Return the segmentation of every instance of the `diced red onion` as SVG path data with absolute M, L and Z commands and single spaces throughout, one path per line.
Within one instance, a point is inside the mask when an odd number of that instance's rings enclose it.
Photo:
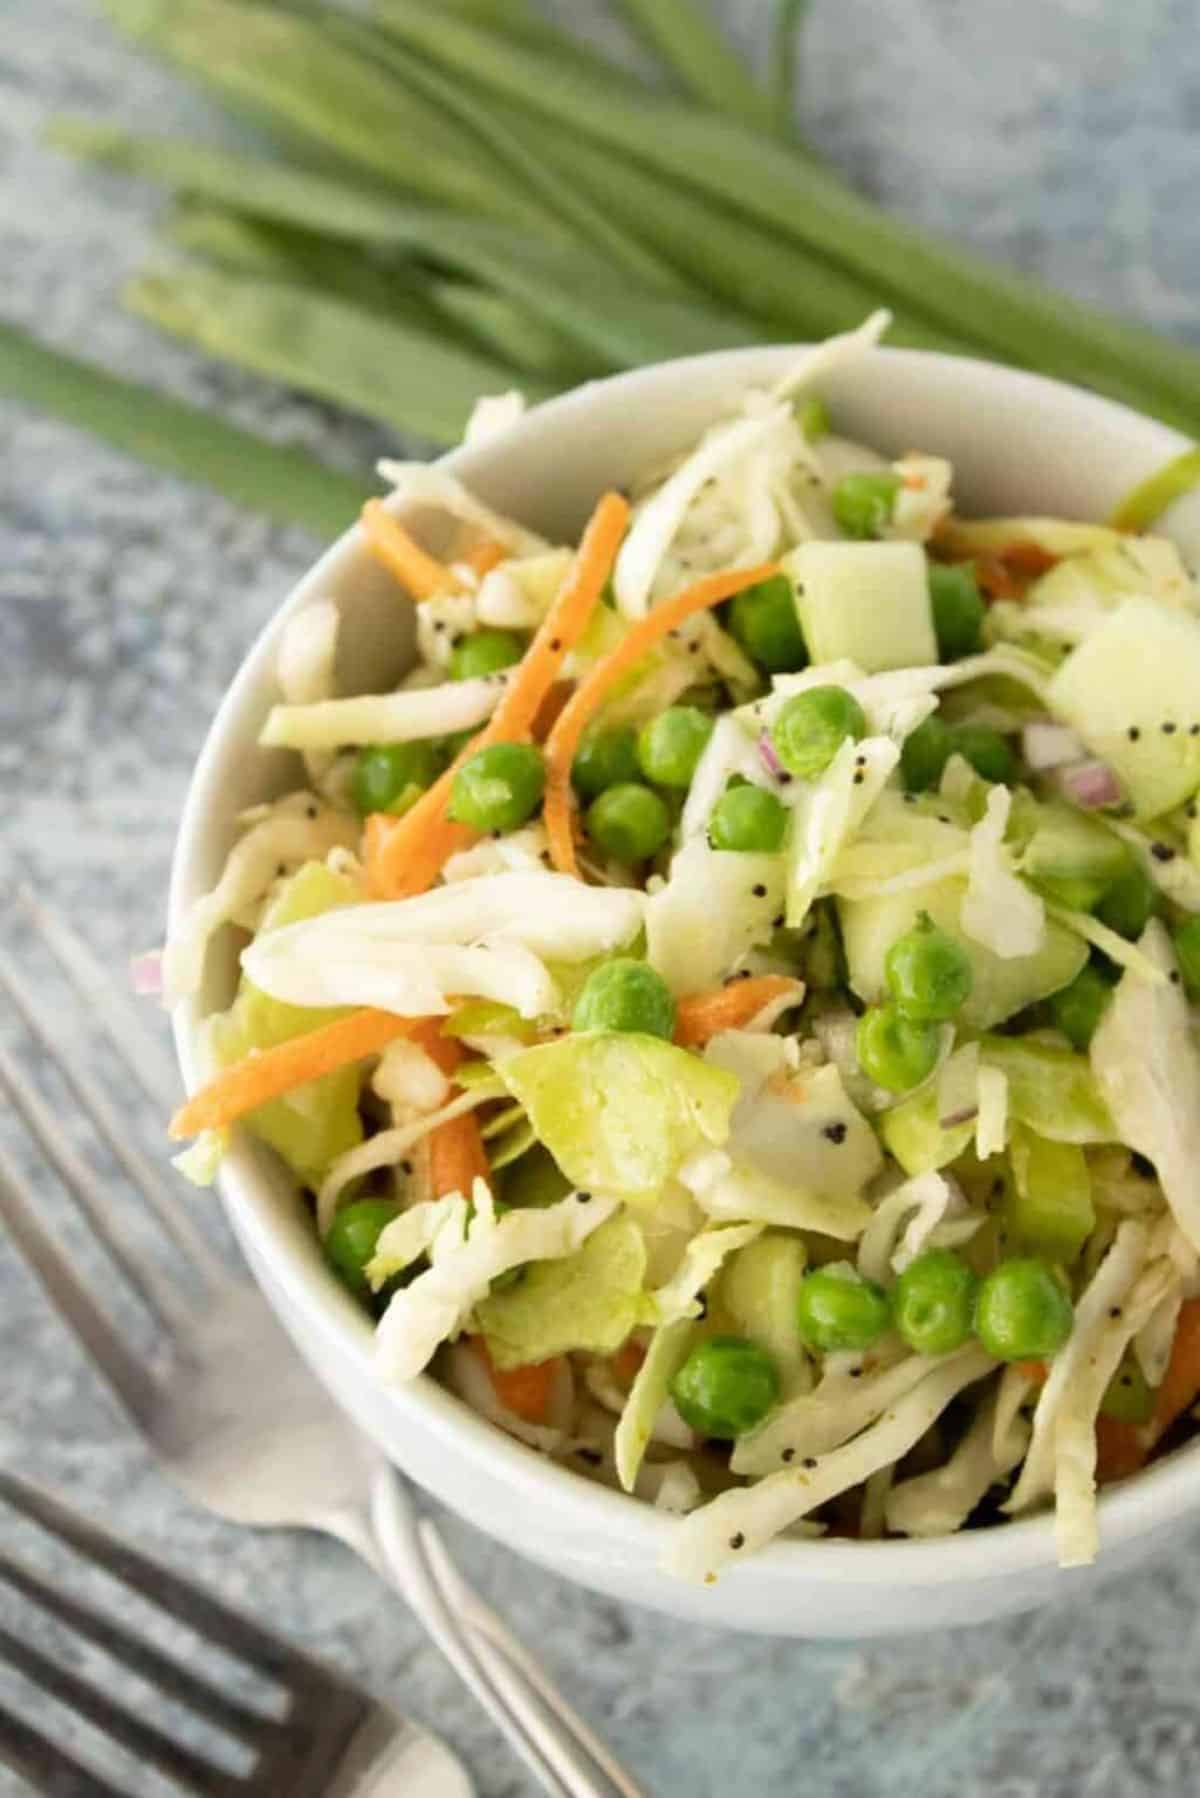
M 1123 797 L 1120 783 L 1114 771 L 1106 764 L 1097 760 L 1084 760 L 1058 770 L 1055 781 L 1064 798 L 1084 810 L 1101 809 L 1119 804 Z
M 767 770 L 773 777 L 778 778 L 782 777 L 784 770 L 778 758 L 768 732 L 764 732 L 759 738 L 757 747 L 760 759 Z
M 1071 728 L 1050 720 L 1037 719 L 1028 723 L 1022 731 L 1022 753 L 1027 766 L 1035 772 L 1044 772 L 1079 761 L 1086 753 L 1082 741 Z
M 130 962 L 130 976 L 134 994 L 143 997 L 161 997 L 164 989 L 162 950 L 154 950 L 133 957 Z

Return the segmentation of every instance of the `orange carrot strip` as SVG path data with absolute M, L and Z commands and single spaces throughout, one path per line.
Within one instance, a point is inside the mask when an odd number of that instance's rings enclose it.
M 1015 1364 L 1017 1370 L 1026 1378 L 1038 1386 L 1043 1385 L 1048 1377 L 1049 1369 L 1047 1362 L 1040 1359 L 1020 1361 Z
M 787 993 L 799 990 L 799 983 L 794 979 L 779 975 L 763 975 L 731 981 L 721 987 L 687 995 L 678 1001 L 674 1042 L 683 1047 L 700 1047 L 722 1031 L 741 1028 L 767 1006 Z
M 482 1337 L 471 1337 L 470 1343 L 485 1365 L 497 1397 L 502 1405 L 527 1422 L 541 1424 L 547 1420 L 553 1389 L 562 1364 L 562 1357 L 555 1357 L 540 1363 L 532 1363 L 506 1370 L 495 1368 Z
M 1157 1392 L 1154 1415 L 1148 1426 L 1137 1426 L 1102 1417 L 1096 1421 L 1099 1456 L 1098 1477 L 1103 1481 L 1127 1476 L 1143 1466 L 1159 1441 L 1200 1395 L 1200 1299 L 1193 1298 L 1182 1304 L 1166 1372 Z
M 168 1128 L 173 1140 L 193 1136 L 206 1129 L 222 1128 L 270 1100 L 349 1064 L 377 1053 L 394 1040 L 414 1033 L 424 1020 L 406 1018 L 366 1007 L 267 1050 L 251 1054 L 220 1073 L 176 1112 Z
M 713 606 L 743 590 L 780 572 L 777 563 L 764 563 L 754 568 L 727 571 L 707 576 L 660 605 L 634 625 L 611 653 L 596 664 L 580 683 L 552 731 L 546 747 L 546 783 L 544 815 L 554 865 L 562 871 L 579 875 L 572 836 L 570 775 L 575 753 L 587 724 L 615 683 L 667 634 L 694 613 Z
M 617 1381 L 626 1388 L 631 1386 L 645 1359 L 646 1351 L 642 1344 L 634 1340 L 629 1340 L 610 1357 L 610 1366 Z
M 440 1124 L 428 1137 L 428 1172 L 432 1198 L 440 1198 L 453 1191 L 470 1198 L 476 1178 L 489 1179 L 490 1169 L 477 1118 L 472 1112 Z
M 584 631 L 608 577 L 628 521 L 628 501 L 613 492 L 602 497 L 586 529 L 569 574 L 488 724 L 451 768 L 415 804 L 381 842 L 371 870 L 372 889 L 394 899 L 427 891 L 451 853 L 475 840 L 476 834 L 450 821 L 446 815 L 456 770 L 467 755 L 496 743 L 522 741 L 530 735 L 545 699 L 557 680 L 566 657 Z
M 1096 1418 L 1095 1430 L 1097 1450 L 1096 1475 L 1098 1484 L 1103 1485 L 1135 1473 L 1144 1465 L 1148 1451 L 1144 1441 L 1144 1431 L 1132 1423 L 1103 1415 Z
M 481 578 L 509 557 L 509 552 L 497 542 L 485 539 L 472 546 L 461 559 Z
M 379 499 L 371 499 L 363 506 L 360 523 L 371 551 L 406 589 L 414 600 L 425 599 L 454 587 L 454 579 L 445 565 L 422 549 Z

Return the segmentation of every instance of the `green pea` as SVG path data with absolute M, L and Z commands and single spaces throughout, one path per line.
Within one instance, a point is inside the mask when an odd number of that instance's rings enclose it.
M 924 792 L 938 787 L 953 748 L 951 732 L 942 719 L 934 713 L 905 738 L 901 754 L 901 772 L 906 790 L 913 793 Z
M 998 1359 L 1008 1361 L 1051 1358 L 1071 1334 L 1074 1306 L 1052 1266 L 1037 1258 L 1016 1258 L 1004 1261 L 981 1283 L 975 1309 L 975 1331 L 986 1350 Z
M 744 852 L 775 852 L 782 847 L 788 820 L 788 810 L 775 795 L 757 786 L 747 784 L 728 788 L 715 805 L 709 819 L 708 834 L 710 845 L 717 850 Z
M 946 1249 L 932 1249 L 916 1257 L 898 1278 L 892 1296 L 893 1314 L 896 1329 L 907 1344 L 919 1354 L 935 1356 L 951 1353 L 965 1342 L 971 1334 L 978 1279 L 960 1255 Z
M 440 770 L 441 758 L 435 745 L 429 740 L 396 744 L 368 746 L 361 750 L 355 762 L 351 780 L 351 794 L 356 808 L 363 816 L 377 812 L 391 812 L 397 815 L 408 809 L 422 791 L 432 785 Z
M 862 1279 L 852 1268 L 831 1266 L 816 1269 L 805 1275 L 800 1284 L 797 1306 L 797 1322 L 800 1334 L 808 1346 L 822 1353 L 865 1350 L 874 1344 L 888 1329 L 891 1319 L 891 1308 L 887 1293 L 878 1284 Z
M 646 786 L 633 783 L 621 783 L 608 788 L 593 801 L 585 816 L 586 833 L 602 853 L 624 863 L 638 863 L 651 858 L 665 845 L 671 833 L 671 814 L 662 798 Z
M 981 632 L 986 609 L 976 581 L 973 564 L 967 563 L 950 565 L 931 562 L 928 568 L 928 582 L 934 626 L 940 657 L 943 661 L 953 661 L 977 652 L 981 645 Z
M 973 970 L 969 955 L 953 937 L 933 924 L 927 913 L 922 912 L 913 928 L 893 943 L 885 958 L 885 979 L 894 1004 L 905 1018 L 924 1023 L 945 1021 L 955 1016 L 969 997 L 973 986 Z
M 901 487 L 900 477 L 891 471 L 851 473 L 843 477 L 833 489 L 832 506 L 837 524 L 847 536 L 857 539 L 874 539 L 882 536 L 893 518 L 896 497 Z
M 932 1073 L 937 1063 L 941 1039 L 937 1025 L 905 1018 L 892 1004 L 868 1009 L 859 1020 L 856 1036 L 857 1057 L 863 1073 L 876 1084 L 890 1091 L 907 1092 L 919 1085 Z
M 684 1421 L 701 1435 L 711 1439 L 732 1440 L 747 1432 L 763 1419 L 779 1399 L 779 1377 L 771 1356 L 754 1342 L 735 1336 L 713 1336 L 696 1345 L 670 1383 L 672 1400 Z
M 690 786 L 698 763 L 712 734 L 713 718 L 693 706 L 672 706 L 644 726 L 637 739 L 637 755 L 643 776 L 655 785 L 684 790 Z
M 1092 960 L 1085 966 L 1070 984 L 1053 995 L 1050 1000 L 1051 1011 L 1056 1024 L 1077 1051 L 1085 1053 L 1112 997 L 1112 982 Z
M 501 629 L 483 629 L 462 637 L 452 650 L 449 663 L 449 671 L 452 679 L 461 680 L 495 673 L 518 663 L 524 655 L 525 644 L 522 638 L 512 631 Z
M 818 777 L 829 765 L 846 739 L 859 740 L 868 733 L 866 719 L 860 704 L 849 691 L 836 685 L 823 685 L 810 688 L 789 698 L 778 711 L 770 730 L 771 742 L 779 761 L 787 772 L 796 777 L 810 779 Z
M 1185 985 L 1190 993 L 1200 995 L 1200 917 L 1191 917 L 1175 931 L 1173 939 L 1175 953 Z
M 639 777 L 636 734 L 631 727 L 608 729 L 593 729 L 584 736 L 572 765 L 572 783 L 583 799 L 592 799 L 608 788 L 618 784 L 637 781 Z
M 962 755 L 980 777 L 992 783 L 1011 784 L 1016 774 L 1016 761 L 1010 746 L 999 732 L 989 727 L 977 725 L 959 725 L 950 729 L 951 752 Z
M 595 968 L 584 983 L 573 1009 L 572 1028 L 578 1031 L 623 1031 L 657 1036 L 670 1041 L 674 1034 L 676 1014 L 675 1000 L 662 977 L 646 963 L 632 958 L 614 958 Z
M 780 573 L 745 589 L 732 599 L 728 614 L 728 630 L 749 656 L 769 673 L 794 672 L 805 668 L 809 658 L 799 622 L 792 582 Z
M 1129 940 L 1137 940 L 1157 907 L 1157 893 L 1152 881 L 1141 866 L 1131 856 L 1129 868 L 1108 886 L 1095 908 L 1095 914 L 1099 921 Z
M 1148 1423 L 1153 1417 L 1156 1406 L 1156 1393 L 1149 1385 L 1136 1360 L 1132 1355 L 1126 1355 L 1110 1382 L 1100 1406 L 1101 1414 L 1136 1426 Z
M 481 832 L 507 832 L 517 829 L 533 815 L 541 801 L 544 788 L 544 767 L 540 751 L 531 744 L 502 743 L 483 748 L 465 762 L 454 777 L 449 816 Z
M 830 413 L 825 402 L 818 397 L 813 396 L 800 403 L 796 410 L 797 421 L 803 434 L 811 443 L 829 434 L 831 427 Z
M 370 1298 L 371 1292 L 365 1269 L 375 1254 L 380 1234 L 398 1213 L 397 1205 L 389 1200 L 363 1199 L 346 1205 L 338 1211 L 323 1241 L 324 1254 L 343 1284 L 357 1297 Z
M 528 1152 L 503 1170 L 499 1176 L 502 1200 L 510 1208 L 541 1208 L 557 1202 L 571 1191 L 571 1185 L 545 1147 L 539 1143 L 531 1147 Z

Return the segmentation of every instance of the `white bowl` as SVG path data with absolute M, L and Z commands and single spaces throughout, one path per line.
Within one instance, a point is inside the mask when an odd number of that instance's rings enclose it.
M 269 1301 L 335 1398 L 389 1457 L 437 1497 L 518 1552 L 595 1589 L 702 1623 L 798 1637 L 868 1636 L 976 1622 L 1065 1596 L 1140 1559 L 1183 1532 L 1200 1491 L 1200 1443 L 1101 1498 L 1102 1557 L 1092 1570 L 1063 1573 L 1055 1565 L 1052 1518 L 1042 1517 L 936 1541 L 780 1541 L 707 1588 L 680 1583 L 658 1571 L 658 1556 L 673 1522 L 644 1504 L 586 1481 L 505 1436 L 427 1376 L 401 1389 L 381 1386 L 372 1370 L 370 1323 L 330 1276 L 290 1183 L 270 1153 L 244 1136 L 226 1157 L 220 1188 L 234 1229 Z M 885 349 L 820 384 L 844 433 L 894 454 L 916 447 L 953 460 L 959 504 L 966 512 L 1039 513 L 1101 521 L 1128 488 L 1187 445 L 1174 432 L 1082 391 L 982 362 Z M 561 540 L 572 541 L 598 493 L 688 444 L 752 384 L 767 384 L 790 366 L 793 350 L 773 348 L 718 354 L 654 367 L 583 388 L 535 411 L 499 439 L 451 454 L 444 464 L 494 506 Z M 170 895 L 171 925 L 218 877 L 241 808 L 296 782 L 294 759 L 255 744 L 273 693 L 276 648 L 284 620 L 318 597 L 336 596 L 347 620 L 341 675 L 347 691 L 378 689 L 401 672 L 411 652 L 406 608 L 351 530 L 298 585 L 251 649 L 218 714 L 196 768 L 180 829 Z M 197 1023 L 206 1011 L 229 1002 L 235 971 L 232 947 L 213 945 L 204 991 L 177 1019 L 177 1049 L 189 1087 L 198 1080 Z M 1171 515 L 1172 533 L 1190 558 L 1200 558 L 1200 503 L 1184 502 Z

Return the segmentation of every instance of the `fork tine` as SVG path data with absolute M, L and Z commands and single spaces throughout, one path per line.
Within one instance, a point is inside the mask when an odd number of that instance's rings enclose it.
M 160 1564 L 66 1508 L 48 1494 L 0 1468 L 0 1495 L 13 1509 L 90 1560 L 210 1641 L 292 1690 L 315 1674 L 323 1688 L 330 1684 L 329 1675 L 297 1649 L 196 1586 L 166 1565 Z
M 80 1637 L 91 1642 L 156 1688 L 225 1730 L 252 1743 L 275 1731 L 274 1721 L 232 1700 L 209 1682 L 190 1671 L 171 1656 L 151 1646 L 87 1604 L 50 1585 L 36 1573 L 0 1550 L 0 1579 Z
M 0 1705 L 0 1764 L 10 1767 L 27 1780 L 36 1791 L 54 1794 L 54 1798 L 129 1798 L 115 1787 L 88 1770 L 66 1753 L 63 1748 L 16 1717 L 4 1707 Z
M 42 1017 L 33 1006 L 6 958 L 0 955 L 0 982 L 31 1034 L 40 1042 L 68 1083 L 86 1114 L 167 1232 L 209 1285 L 231 1276 L 184 1213 L 163 1194 L 161 1177 L 130 1140 L 100 1088 L 64 1044 L 55 1040 Z
M 205 1798 L 229 1798 L 229 1773 L 178 1743 L 154 1726 L 132 1714 L 68 1668 L 50 1658 L 39 1649 L 0 1626 L 0 1657 L 24 1677 L 142 1761 L 157 1767 Z
M 55 1309 L 74 1334 L 87 1355 L 131 1417 L 140 1424 L 150 1413 L 156 1397 L 153 1381 L 94 1302 L 64 1256 L 41 1225 L 32 1207 L 26 1202 L 24 1181 L 0 1144 L 0 1218 Z
M 113 1228 L 108 1215 L 112 1208 L 97 1177 L 65 1139 L 52 1112 L 4 1047 L 0 1044 L 0 1085 L 7 1093 L 16 1112 L 23 1118 L 36 1142 L 117 1266 L 160 1322 L 171 1328 L 180 1315 L 180 1300 L 174 1297 L 158 1274 L 135 1257 L 120 1234 Z
M 16 891 L 19 902 L 76 991 L 93 1006 L 95 1014 L 162 1116 L 167 1117 L 179 1101 L 178 1085 L 163 1073 L 161 1053 L 128 1000 L 85 942 L 56 914 L 45 905 L 27 884 Z

